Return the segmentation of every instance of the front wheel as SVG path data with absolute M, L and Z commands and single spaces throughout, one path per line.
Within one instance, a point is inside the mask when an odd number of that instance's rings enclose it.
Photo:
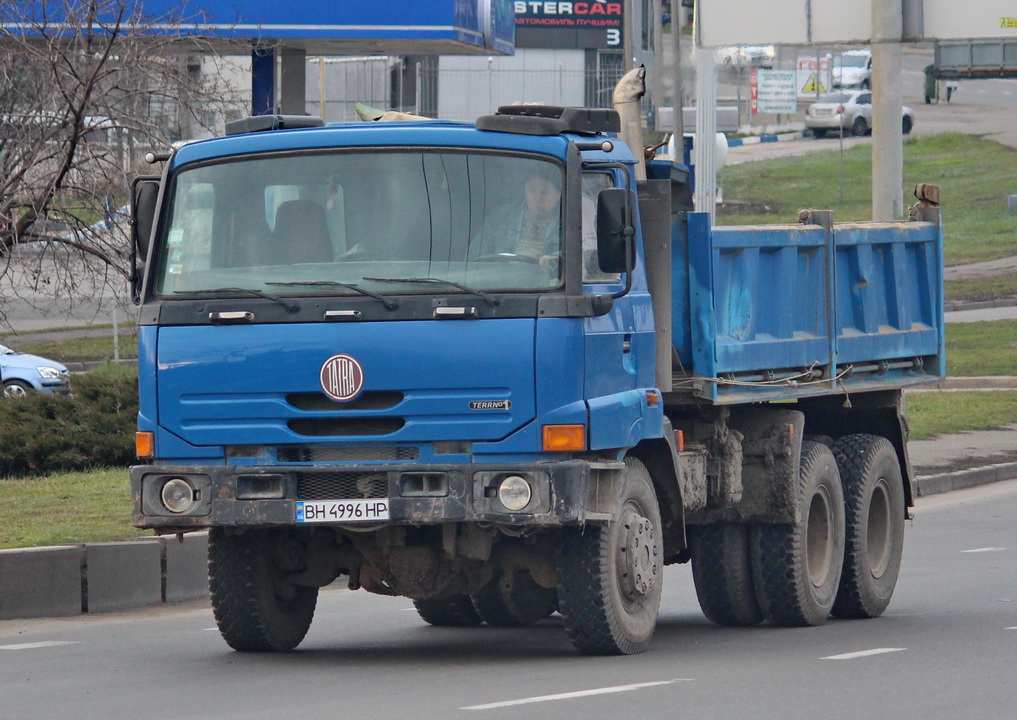
M 20 398 L 25 397 L 34 389 L 29 385 L 23 381 L 11 379 L 3 383 L 3 393 L 4 397 L 13 398 Z
M 624 459 L 626 467 L 621 490 L 621 510 L 618 519 L 607 524 L 591 524 L 567 534 L 560 549 L 558 597 L 567 635 L 576 649 L 587 654 L 609 655 L 639 653 L 647 647 L 655 627 L 660 602 L 663 576 L 661 519 L 655 492 L 648 472 L 642 462 L 632 457 Z
M 479 616 L 489 625 L 497 627 L 521 627 L 531 625 L 552 614 L 555 608 L 555 590 L 538 585 L 527 571 L 521 570 L 514 573 L 508 573 L 490 584 L 472 597 L 474 607 Z
M 849 435 L 838 440 L 833 449 L 843 482 L 847 524 L 844 567 L 840 588 L 832 611 L 835 616 L 845 618 L 871 618 L 880 616 L 888 605 L 895 589 L 902 557 L 905 513 L 905 502 L 902 475 L 896 452 L 887 439 L 871 435 Z
M 302 641 L 312 621 L 319 588 L 292 584 L 286 580 L 288 575 L 299 570 L 302 544 L 285 531 L 256 531 L 233 535 L 221 528 L 212 528 L 209 534 L 208 554 L 211 597 L 214 615 L 221 634 L 229 646 L 240 652 L 291 651 Z
M 427 623 L 439 627 L 472 627 L 480 624 L 482 619 L 475 609 L 469 595 L 463 594 L 455 594 L 412 601 L 420 617 Z
M 913 120 L 909 117 L 905 116 L 902 120 L 902 134 L 906 135 L 910 134 L 913 126 Z
M 836 461 L 830 447 L 806 440 L 802 444 L 797 495 L 797 521 L 789 525 L 756 525 L 752 533 L 752 569 L 757 598 L 764 616 L 772 624 L 780 626 L 806 626 L 823 624 L 831 612 L 838 590 L 844 559 L 845 531 L 845 511 L 843 491 Z

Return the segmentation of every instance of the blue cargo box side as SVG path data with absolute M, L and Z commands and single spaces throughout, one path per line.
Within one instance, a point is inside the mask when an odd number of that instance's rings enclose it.
M 710 228 L 707 214 L 689 212 L 684 236 L 673 243 L 673 277 L 689 279 L 673 286 L 673 345 L 681 362 L 674 389 L 720 404 L 787 399 L 822 394 L 901 388 L 938 379 L 945 374 L 942 272 L 942 231 L 940 222 L 813 224 Z

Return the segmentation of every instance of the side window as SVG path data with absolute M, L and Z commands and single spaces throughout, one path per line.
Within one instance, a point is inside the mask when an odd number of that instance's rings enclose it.
M 603 172 L 590 172 L 583 174 L 582 220 L 583 274 L 583 283 L 614 283 L 619 281 L 619 276 L 615 274 L 605 274 L 599 269 L 598 258 L 596 224 L 597 198 L 602 190 L 614 186 L 612 174 Z
M 215 199 L 214 185 L 208 183 L 195 183 L 188 186 L 178 194 L 177 207 L 174 208 L 172 224 L 168 232 L 166 245 L 168 253 L 166 271 L 168 275 L 179 275 L 209 269 L 211 262 L 211 249 L 213 214 Z

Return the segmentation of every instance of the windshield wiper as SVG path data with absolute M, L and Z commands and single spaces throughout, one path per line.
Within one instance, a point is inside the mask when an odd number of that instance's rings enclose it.
M 268 285 L 306 286 L 341 287 L 352 290 L 363 295 L 379 300 L 387 310 L 394 310 L 398 308 L 398 303 L 382 295 L 360 287 L 356 284 L 325 280 L 320 281 L 267 282 Z
M 200 290 L 182 290 L 174 291 L 174 294 L 181 295 L 207 295 L 224 294 L 228 293 L 233 294 L 241 294 L 268 299 L 283 305 L 289 313 L 297 312 L 300 308 L 298 304 L 289 302 L 281 297 L 255 289 L 235 287 L 220 288 Z
M 376 277 L 366 277 L 363 279 L 378 282 L 441 284 L 454 287 L 464 292 L 480 297 L 487 303 L 492 306 L 499 306 L 501 301 L 488 293 L 448 280 L 428 277 L 424 278 L 398 278 Z

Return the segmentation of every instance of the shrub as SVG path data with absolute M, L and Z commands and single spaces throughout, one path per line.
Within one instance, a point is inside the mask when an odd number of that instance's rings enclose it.
M 96 467 L 125 467 L 134 461 L 134 434 L 138 409 L 137 374 L 136 369 L 113 365 L 106 365 L 72 379 L 72 394 L 64 396 L 33 394 L 19 399 L 0 399 L 0 476 L 8 476 L 90 469 Z

